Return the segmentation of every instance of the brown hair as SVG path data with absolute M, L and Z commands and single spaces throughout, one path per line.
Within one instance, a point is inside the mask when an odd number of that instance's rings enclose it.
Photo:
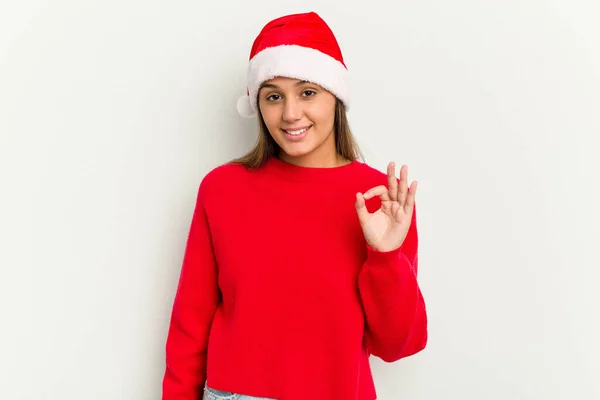
M 236 164 L 241 164 L 250 169 L 256 169 L 260 167 L 272 156 L 279 156 L 280 148 L 270 134 L 259 110 L 257 114 L 259 133 L 257 141 L 254 148 L 245 155 L 229 162 Z M 359 159 L 365 160 L 351 131 L 347 118 L 345 107 L 341 100 L 336 98 L 335 110 L 334 129 L 336 148 L 337 152 L 346 159 L 352 161 Z

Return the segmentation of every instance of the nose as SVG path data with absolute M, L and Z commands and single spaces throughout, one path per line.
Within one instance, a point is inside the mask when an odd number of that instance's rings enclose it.
M 291 98 L 287 98 L 284 103 L 282 119 L 287 122 L 292 122 L 297 121 L 302 118 L 302 108 L 297 99 Z

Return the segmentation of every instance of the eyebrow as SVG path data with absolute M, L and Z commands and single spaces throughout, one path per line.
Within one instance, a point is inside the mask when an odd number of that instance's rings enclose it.
M 267 83 L 263 83 L 259 88 L 259 92 L 261 88 L 269 88 L 278 89 L 280 88 L 276 85 Z M 299 80 L 295 85 L 296 86 L 298 86 L 309 83 L 311 82 L 304 80 Z

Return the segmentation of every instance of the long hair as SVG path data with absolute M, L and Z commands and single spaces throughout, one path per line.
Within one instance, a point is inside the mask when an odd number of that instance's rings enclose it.
M 241 164 L 250 169 L 255 169 L 259 168 L 272 156 L 278 156 L 281 149 L 272 137 L 259 110 L 257 114 L 259 134 L 255 146 L 245 155 L 230 161 L 230 163 L 237 164 Z M 341 100 L 336 98 L 335 110 L 334 129 L 336 149 L 339 155 L 348 160 L 353 161 L 359 159 L 364 161 L 364 157 L 352 133 L 348 122 L 345 108 Z

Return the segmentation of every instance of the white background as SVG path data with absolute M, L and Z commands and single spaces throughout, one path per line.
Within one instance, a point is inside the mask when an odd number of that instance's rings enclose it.
M 426 351 L 391 365 L 372 359 L 380 400 L 600 399 L 599 224 L 600 50 L 599 3 L 591 0 L 423 1 L 286 1 L 24 0 L 0 4 L 0 398 L 10 400 L 159 400 L 164 363 L 164 341 L 198 183 L 211 168 L 249 150 L 256 137 L 255 121 L 239 118 L 234 105 L 245 89 L 245 67 L 252 42 L 266 21 L 284 14 L 316 10 L 335 31 L 353 76 L 354 102 L 348 117 L 369 164 L 382 170 L 390 160 L 410 165 L 410 178 L 419 180 L 420 280 L 429 310 L 430 340 Z

